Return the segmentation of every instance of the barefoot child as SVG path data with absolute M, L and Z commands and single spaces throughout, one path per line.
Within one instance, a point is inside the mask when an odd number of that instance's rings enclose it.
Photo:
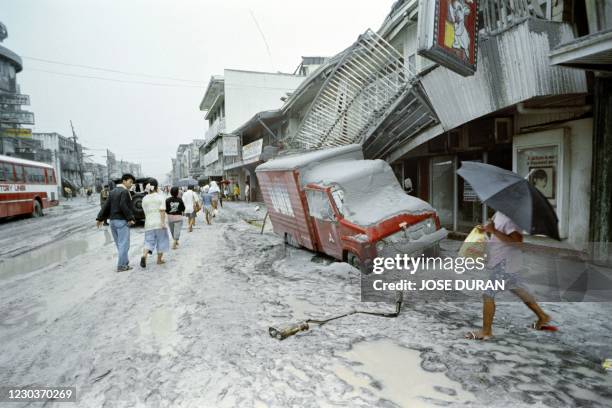
M 488 259 L 487 266 L 491 274 L 490 279 L 498 281 L 504 280 L 508 288 L 525 303 L 525 305 L 533 311 L 537 317 L 537 321 L 533 324 L 533 328 L 540 330 L 552 319 L 540 307 L 533 296 L 525 286 L 521 277 L 518 272 L 521 268 L 522 256 L 516 246 L 524 241 L 521 230 L 510 218 L 500 212 L 496 212 L 489 224 L 481 228 L 491 236 L 488 242 Z M 467 333 L 465 337 L 469 339 L 486 340 L 493 336 L 492 327 L 495 311 L 495 291 L 489 289 L 483 296 L 483 330 Z

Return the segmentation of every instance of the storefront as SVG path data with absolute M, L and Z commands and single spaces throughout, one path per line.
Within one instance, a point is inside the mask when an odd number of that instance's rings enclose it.
M 575 120 L 549 126 L 540 131 L 515 134 L 513 127 L 517 121 L 511 117 L 498 117 L 477 120 L 445 133 L 414 149 L 392 165 L 398 180 L 403 180 L 407 192 L 431 203 L 438 212 L 442 226 L 455 233 L 467 233 L 476 225 L 487 221 L 494 212 L 480 201 L 472 189 L 456 172 L 463 161 L 474 161 L 486 163 L 516 172 L 525 177 L 548 198 L 557 212 L 561 237 L 567 242 L 583 248 L 588 239 L 590 184 L 592 156 L 591 141 L 592 118 Z

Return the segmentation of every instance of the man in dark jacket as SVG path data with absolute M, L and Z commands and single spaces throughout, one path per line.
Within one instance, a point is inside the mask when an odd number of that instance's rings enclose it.
M 118 262 L 117 271 L 121 272 L 133 269 L 129 265 L 128 253 L 130 244 L 130 232 L 129 227 L 135 223 L 135 218 L 132 211 L 132 207 L 130 190 L 135 180 L 134 176 L 130 174 L 124 174 L 121 179 L 122 183 L 110 192 L 109 196 L 96 219 L 98 228 L 103 224 L 104 220 L 110 219 L 110 227 L 118 252 Z

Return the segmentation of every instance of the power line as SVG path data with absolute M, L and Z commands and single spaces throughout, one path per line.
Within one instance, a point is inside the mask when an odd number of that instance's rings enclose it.
M 272 56 L 270 48 L 266 38 L 252 10 L 250 8 L 249 11 L 254 22 L 262 38 L 266 48 L 270 61 L 272 67 L 274 70 L 274 65 Z
M 201 83 L 202 81 L 197 80 L 185 79 L 163 76 L 154 75 L 142 73 L 137 73 L 106 68 L 91 66 L 89 65 L 75 64 L 58 61 L 26 56 L 22 56 L 22 58 L 53 64 L 67 66 L 84 68 L 88 69 L 114 73 L 118 73 L 127 75 L 140 76 L 152 78 L 162 79 L 185 82 Z
M 120 83 L 125 83 L 145 85 L 166 87 L 183 88 L 195 88 L 202 89 L 202 86 L 190 85 L 168 84 L 149 82 L 144 81 L 124 80 L 101 77 L 85 75 L 65 73 L 34 68 L 29 68 L 28 71 L 34 71 L 47 73 L 56 75 L 81 78 L 101 80 L 106 81 Z

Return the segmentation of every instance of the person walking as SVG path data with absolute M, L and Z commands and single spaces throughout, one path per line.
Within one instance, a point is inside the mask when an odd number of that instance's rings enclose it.
M 169 250 L 169 239 L 165 221 L 166 215 L 166 200 L 159 190 L 158 180 L 151 178 L 146 187 L 147 194 L 142 201 L 142 208 L 145 215 L 145 230 L 143 255 L 140 261 L 140 266 L 146 269 L 147 256 L 155 251 L 157 252 L 157 264 L 160 265 L 166 263 L 163 259 L 163 254 Z
M 89 188 L 86 190 L 87 202 L 91 202 L 92 196 L 93 193 L 92 188 Z
M 188 221 L 188 232 L 192 232 L 196 217 L 197 217 L 197 213 L 195 212 L 195 208 L 198 202 L 198 197 L 194 190 L 194 185 L 189 185 L 187 191 L 183 193 L 182 198 L 185 208 L 185 215 Z
M 183 222 L 183 214 L 185 210 L 185 206 L 183 200 L 178 197 L 179 193 L 179 187 L 172 187 L 170 191 L 170 197 L 166 199 L 166 212 L 168 219 L 168 224 L 173 241 L 172 249 L 178 249 L 180 234 Z
M 245 198 L 248 204 L 249 202 L 250 204 L 250 187 L 249 183 L 246 183 L 245 188 Z
M 209 191 L 209 185 L 205 185 L 201 197 L 205 219 L 208 225 L 211 225 L 214 214 L 213 203 L 213 195 Z
M 209 188 L 208 193 L 210 193 L 212 197 L 212 206 L 213 210 L 212 213 L 213 217 L 215 217 L 218 210 L 218 204 L 219 196 L 221 192 L 219 187 L 217 183 L 213 180 L 210 184 Z
M 104 185 L 103 188 L 100 193 L 100 205 L 101 209 L 104 207 L 105 203 L 109 197 L 109 195 L 110 191 L 107 185 Z M 108 226 L 108 221 L 106 218 L 103 223 L 103 225 Z
M 129 191 L 132 187 L 136 179 L 133 175 L 126 173 L 121 177 L 121 184 L 111 191 L 103 207 L 98 214 L 96 219 L 98 228 L 103 224 L 104 220 L 110 219 L 110 224 L 111 232 L 117 248 L 118 256 L 117 272 L 127 271 L 133 268 L 129 264 L 129 259 L 128 255 L 130 244 L 130 232 L 129 227 L 135 224 L 135 218 L 132 209 L 131 195 Z
M 483 227 L 478 228 L 490 235 L 487 245 L 487 267 L 490 272 L 490 281 L 504 281 L 506 288 L 521 299 L 530 310 L 537 316 L 537 320 L 533 323 L 532 328 L 539 330 L 545 330 L 552 326 L 547 325 L 552 318 L 545 313 L 537 303 L 532 293 L 527 289 L 519 272 L 522 268 L 522 255 L 517 246 L 523 242 L 523 236 L 520 229 L 509 217 L 498 211 L 494 215 L 491 221 Z M 469 332 L 464 336 L 469 339 L 480 340 L 487 340 L 493 336 L 492 327 L 496 308 L 495 301 L 496 290 L 486 290 L 483 296 L 483 325 L 482 330 Z
M 72 189 L 70 187 L 66 186 L 65 188 L 64 186 L 64 191 L 65 195 L 68 200 L 71 200 L 73 196 L 72 193 Z
M 235 184 L 233 188 L 233 194 L 236 201 L 239 201 L 240 199 L 240 188 L 238 184 Z

